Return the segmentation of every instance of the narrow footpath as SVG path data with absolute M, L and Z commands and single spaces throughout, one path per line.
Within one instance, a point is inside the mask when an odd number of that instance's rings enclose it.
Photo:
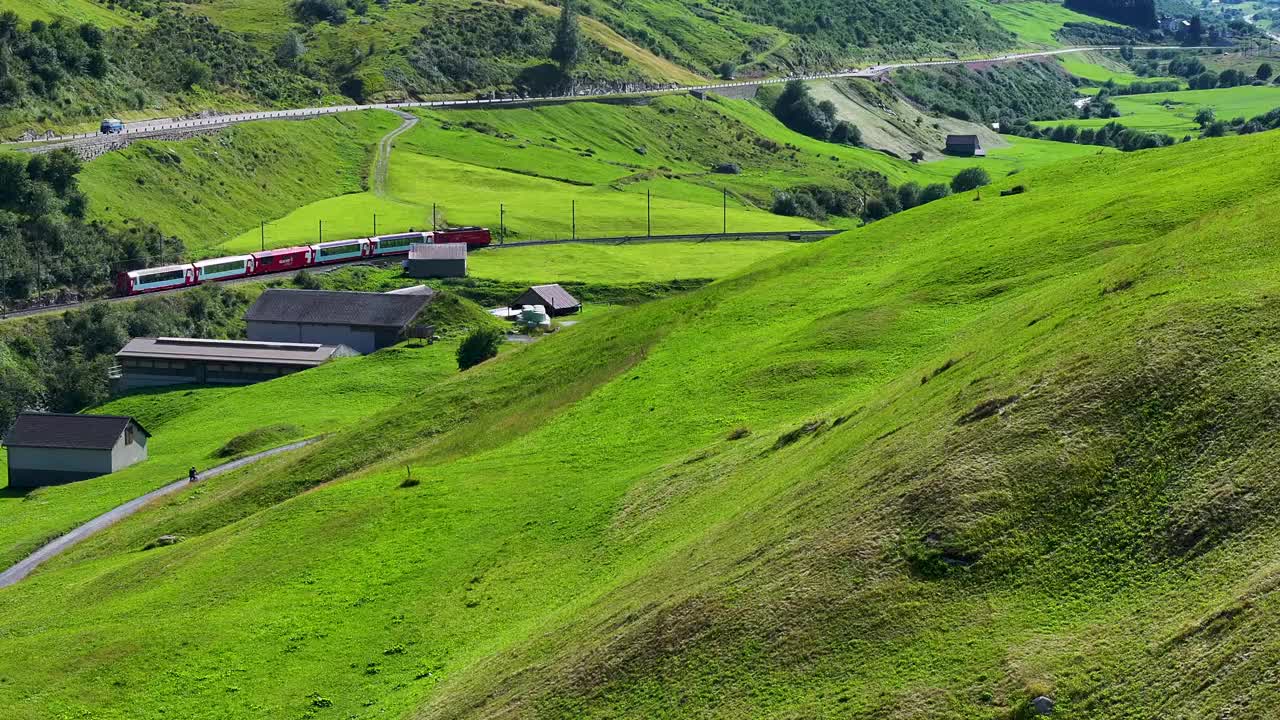
M 0 574 L 0 588 L 4 588 L 23 580 L 42 564 L 127 517 L 136 513 L 153 501 L 192 486 L 188 479 L 184 478 L 117 507 L 97 517 L 48 543 Z M 321 438 L 312 438 L 264 451 L 206 470 L 200 474 L 201 481 L 236 470 L 266 458 L 313 444 Z
M 380 196 L 387 196 L 386 187 L 388 181 L 390 160 L 394 145 L 394 141 L 401 135 L 413 128 L 419 122 L 419 118 L 412 114 L 398 110 L 394 112 L 403 119 L 403 124 L 382 138 L 378 145 L 372 188 L 375 195 Z

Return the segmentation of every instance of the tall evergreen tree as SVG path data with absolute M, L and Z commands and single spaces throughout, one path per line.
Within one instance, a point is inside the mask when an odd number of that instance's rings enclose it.
M 582 51 L 582 44 L 580 28 L 573 0 L 562 0 L 562 6 L 555 41 L 551 53 L 551 58 L 559 64 L 562 73 L 566 78 L 570 77 L 572 72 L 579 62 Z

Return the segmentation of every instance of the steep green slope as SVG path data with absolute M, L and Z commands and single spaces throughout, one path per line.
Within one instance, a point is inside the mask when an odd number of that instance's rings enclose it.
M 686 296 L 595 318 L 446 381 L 405 388 L 403 403 L 289 461 L 210 485 L 130 520 L 0 597 L 0 704 L 10 718 L 92 713 L 102 718 L 217 717 L 1025 717 L 1032 696 L 1051 694 L 1060 717 L 1268 716 L 1276 691 L 1256 679 L 1280 657 L 1275 631 L 1275 412 L 1276 166 L 1254 160 L 1280 149 L 1272 133 L 1092 159 L 1019 174 L 1025 195 L 958 195 L 781 257 Z M 173 548 L 140 551 L 156 534 L 173 531 L 193 538 Z
M 267 121 L 236 126 L 216 134 L 178 142 L 153 141 L 137 143 L 124 150 L 105 155 L 88 164 L 79 176 L 93 218 L 119 226 L 141 218 L 183 241 L 195 254 L 275 217 L 283 211 L 315 200 L 365 190 L 377 141 L 403 122 L 398 116 L 382 110 L 338 115 L 302 121 Z

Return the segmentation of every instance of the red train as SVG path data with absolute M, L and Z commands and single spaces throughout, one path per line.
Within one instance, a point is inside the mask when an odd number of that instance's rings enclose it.
M 298 270 L 302 268 L 356 261 L 373 258 L 408 254 L 411 245 L 425 243 L 465 243 L 470 248 L 484 247 L 492 243 L 491 232 L 486 228 L 466 227 L 432 232 L 414 232 L 320 243 L 314 245 L 272 250 L 243 255 L 120 273 L 117 278 L 117 290 L 120 295 L 137 295 L 212 282 Z

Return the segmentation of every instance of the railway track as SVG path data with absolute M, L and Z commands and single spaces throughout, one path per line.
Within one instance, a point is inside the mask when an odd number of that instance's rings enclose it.
M 472 252 L 482 252 L 512 248 L 567 244 L 629 244 L 675 242 L 703 242 L 784 240 L 795 242 L 813 242 L 843 232 L 835 230 L 763 232 L 624 236 L 522 241 L 494 244 Z M 6 312 L 0 305 L 0 321 L 58 313 L 97 302 L 114 303 L 132 302 L 142 299 L 176 294 L 191 290 L 190 286 L 132 296 L 92 298 L 80 301 L 16 310 Z M 349 267 L 364 266 L 383 267 L 399 263 L 403 258 L 379 260 L 366 259 L 353 262 L 304 268 L 307 273 L 322 274 Z M 287 279 L 302 271 L 285 271 L 277 273 L 220 281 L 215 284 L 230 286 L 251 283 Z

